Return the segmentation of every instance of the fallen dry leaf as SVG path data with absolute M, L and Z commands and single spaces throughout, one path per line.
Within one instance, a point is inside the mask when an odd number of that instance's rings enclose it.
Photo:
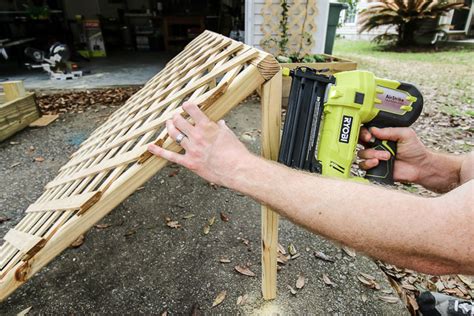
M 288 246 L 288 251 L 291 256 L 295 255 L 297 252 L 296 248 L 291 242 Z
M 290 292 L 292 295 L 296 295 L 297 293 L 297 292 L 294 288 L 289 285 L 287 286 L 290 291 Z
M 415 291 L 417 290 L 415 286 L 411 284 L 402 284 L 402 288 L 407 289 L 405 290 Z
M 21 162 L 17 162 L 12 164 L 11 163 L 10 168 L 13 168 L 21 164 Z
M 238 297 L 237 301 L 237 305 L 242 305 L 246 304 L 246 303 L 248 299 L 248 295 L 246 294 L 244 295 L 242 297 L 242 295 Z
M 245 238 L 239 238 L 241 237 L 237 238 L 240 239 L 244 245 L 245 244 L 247 246 L 251 245 L 250 244 L 250 241 L 249 240 Z
M 225 290 L 219 293 L 214 300 L 212 307 L 214 307 L 220 304 L 225 300 L 227 293 L 227 291 Z
M 254 272 L 253 272 L 246 266 L 245 266 L 238 265 L 234 267 L 236 271 L 240 273 L 241 274 L 251 277 L 255 277 L 256 276 Z
M 23 316 L 27 314 L 32 308 L 32 306 L 31 306 L 27 308 L 17 314 L 17 316 Z
M 317 258 L 322 260 L 325 261 L 333 263 L 335 262 L 334 259 L 333 259 L 329 256 L 320 251 L 316 251 L 315 253 L 314 251 L 314 256 Z
M 358 274 L 357 279 L 366 286 L 372 289 L 380 290 L 380 285 L 374 280 L 368 279 L 361 275 L 359 275 Z
M 359 272 L 360 275 L 365 278 L 369 280 L 371 280 L 375 281 L 377 279 L 373 276 L 362 272 Z
M 296 254 L 290 257 L 291 260 L 293 260 L 301 256 L 301 254 L 299 253 Z
M 394 304 L 398 302 L 399 302 L 399 298 L 394 296 L 379 296 L 379 299 L 385 302 L 389 303 Z
M 35 157 L 34 160 L 36 162 L 42 162 L 46 159 L 44 157 L 38 156 L 39 157 Z
M 302 289 L 304 287 L 305 283 L 305 278 L 301 273 L 298 277 L 298 278 L 295 285 L 297 289 Z
M 355 257 L 356 256 L 356 252 L 352 249 L 348 247 L 344 246 L 343 245 L 342 249 L 347 255 L 351 257 Z
M 372 284 L 371 280 L 367 280 L 367 279 L 359 275 L 358 274 L 357 278 L 360 282 L 369 287 L 371 287 L 373 283 Z
M 212 189 L 217 190 L 218 186 L 217 184 L 210 182 L 209 185 Z
M 75 248 L 77 248 L 81 246 L 84 242 L 85 237 L 84 235 L 80 235 L 70 246 L 70 247 Z
M 222 212 L 220 212 L 220 218 L 223 222 L 227 222 L 229 221 L 229 217 L 225 214 Z
M 195 214 L 188 214 L 186 215 L 185 215 L 181 218 L 185 219 L 189 219 L 195 216 Z
M 209 227 L 210 226 L 212 226 L 215 222 L 216 217 L 214 216 L 212 217 L 208 220 Z
M 367 302 L 368 298 L 366 294 L 362 294 L 361 297 L 361 299 L 363 303 Z
M 288 261 L 290 257 L 288 256 L 286 256 L 280 253 L 277 253 L 277 262 L 282 264 L 286 264 Z
M 2 223 L 10 220 L 10 218 L 4 216 L 0 216 L 0 225 Z
M 176 176 L 179 172 L 179 169 L 177 169 L 173 171 L 168 174 L 168 177 L 172 177 Z
M 136 230 L 135 229 L 131 229 L 127 231 L 124 235 L 124 237 L 129 237 L 135 234 L 136 232 Z
M 179 229 L 181 226 L 178 221 L 169 221 L 166 223 L 168 227 L 176 229 Z
M 335 286 L 335 285 L 331 280 L 327 274 L 323 273 L 322 276 L 323 281 L 326 285 L 331 286 Z
M 415 298 L 410 295 L 407 295 L 407 299 L 408 303 L 411 307 L 413 311 L 415 311 L 419 310 L 419 307 Z
M 203 231 L 204 235 L 205 235 L 209 234 L 210 230 L 210 225 L 206 224 L 203 229 Z
M 79 91 L 49 94 L 43 93 L 36 93 L 36 101 L 38 106 L 43 114 L 53 114 L 69 112 L 74 113 L 81 113 L 90 108 L 97 110 L 97 105 L 101 104 L 101 108 L 106 108 L 110 106 L 114 107 L 122 104 L 140 88 L 138 87 L 120 87 L 118 88 L 112 88 L 83 91 Z
M 474 290 L 474 276 L 469 276 L 457 274 L 458 278 L 464 283 L 472 290 Z
M 218 260 L 222 263 L 229 263 L 232 261 L 226 257 L 222 257 Z
M 10 145 L 17 145 L 21 143 L 17 141 L 10 141 Z
M 286 255 L 287 252 L 286 251 L 284 247 L 279 243 L 278 244 L 278 250 L 281 254 Z
M 94 227 L 98 229 L 104 229 L 108 228 L 112 226 L 112 224 L 96 224 Z

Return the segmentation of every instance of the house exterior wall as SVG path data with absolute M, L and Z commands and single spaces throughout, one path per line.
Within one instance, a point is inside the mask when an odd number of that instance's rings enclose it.
M 246 44 L 260 48 L 260 42 L 263 37 L 263 34 L 261 30 L 261 26 L 263 21 L 262 8 L 264 6 L 265 0 L 245 0 L 245 42 Z M 313 45 L 312 53 L 323 53 L 325 44 L 329 7 L 329 0 L 317 0 L 317 9 L 318 13 L 315 18 L 316 27 L 316 31 L 313 35 L 314 47 Z M 281 5 L 279 0 L 273 0 L 273 5 L 277 6 Z M 305 3 L 305 0 L 300 3 Z

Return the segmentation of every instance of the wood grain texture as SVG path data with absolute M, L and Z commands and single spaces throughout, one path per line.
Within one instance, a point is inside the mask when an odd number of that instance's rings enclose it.
M 32 122 L 39 118 L 40 114 L 35 101 L 34 94 L 32 93 L 26 93 L 26 94 L 16 99 L 14 99 L 0 105 L 0 142 L 2 141 L 28 126 Z
M 280 142 L 281 116 L 281 93 L 282 75 L 280 70 L 276 75 L 262 86 L 261 93 L 262 129 L 262 157 L 276 161 L 278 157 Z M 261 209 L 262 227 L 262 293 L 265 300 L 276 299 L 277 289 L 277 260 L 278 238 L 278 229 L 279 215 L 267 206 L 262 205 Z
M 150 80 L 103 124 L 94 131 L 52 181 L 48 183 L 43 193 L 14 229 L 43 239 L 44 247 L 36 247 L 32 255 L 26 256 L 13 244 L 7 241 L 0 248 L 0 300 L 4 299 L 72 243 L 167 164 L 164 160 L 146 153 L 147 144 L 158 143 L 170 150 L 177 152 L 183 150 L 167 134 L 164 122 L 174 114 L 183 112 L 181 106 L 187 100 L 195 100 L 212 120 L 219 120 L 278 71 L 279 67 L 273 57 L 261 51 L 207 30 L 186 46 L 184 50 L 169 62 L 164 69 Z
M 84 212 L 100 198 L 102 192 L 97 192 L 88 192 L 83 194 L 67 197 L 67 198 L 50 201 L 37 203 L 32 204 L 27 208 L 26 213 L 35 212 L 56 211 L 75 210 L 79 210 L 82 212 Z

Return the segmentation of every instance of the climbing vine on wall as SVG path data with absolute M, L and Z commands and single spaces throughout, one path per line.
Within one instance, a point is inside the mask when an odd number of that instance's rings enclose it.
M 264 21 L 261 25 L 261 29 L 263 36 L 260 42 L 261 47 L 276 56 L 280 55 L 289 56 L 302 57 L 310 53 L 314 45 L 313 35 L 316 33 L 316 21 L 317 11 L 316 0 L 280 0 L 278 3 L 271 0 L 265 0 L 261 13 Z

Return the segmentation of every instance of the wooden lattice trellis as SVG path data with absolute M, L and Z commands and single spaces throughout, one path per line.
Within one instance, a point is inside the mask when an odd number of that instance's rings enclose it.
M 288 19 L 287 23 L 288 33 L 288 42 L 286 43 L 287 51 L 282 53 L 278 43 L 282 38 L 282 32 L 280 28 L 280 23 L 283 11 L 281 1 L 269 0 L 265 0 L 260 13 L 263 17 L 263 22 L 260 27 L 263 36 L 260 42 L 260 46 L 273 55 L 288 54 L 296 54 L 303 56 L 311 53 L 314 43 L 313 35 L 316 33 L 316 17 L 318 13 L 316 0 L 289 0 L 285 2 L 288 4 Z
M 212 120 L 218 120 L 245 98 L 258 88 L 262 87 L 263 141 L 263 154 L 276 160 L 279 142 L 281 83 L 281 72 L 278 64 L 271 55 L 207 30 L 186 46 L 184 50 L 167 64 L 164 69 L 151 79 L 101 126 L 95 130 L 59 171 L 59 175 L 46 185 L 44 193 L 26 210 L 26 214 L 18 224 L 5 235 L 3 244 L 0 249 L 0 301 L 5 298 L 120 203 L 157 172 L 166 165 L 166 161 L 150 155 L 147 151 L 147 144 L 154 142 L 170 150 L 180 151 L 181 147 L 168 137 L 164 125 L 165 121 L 176 113 L 182 113 L 181 104 L 187 100 L 194 100 Z M 264 281 L 263 290 L 265 299 L 275 297 L 276 276 L 277 216 L 264 207 Z M 271 225 L 267 228 L 267 219 Z

